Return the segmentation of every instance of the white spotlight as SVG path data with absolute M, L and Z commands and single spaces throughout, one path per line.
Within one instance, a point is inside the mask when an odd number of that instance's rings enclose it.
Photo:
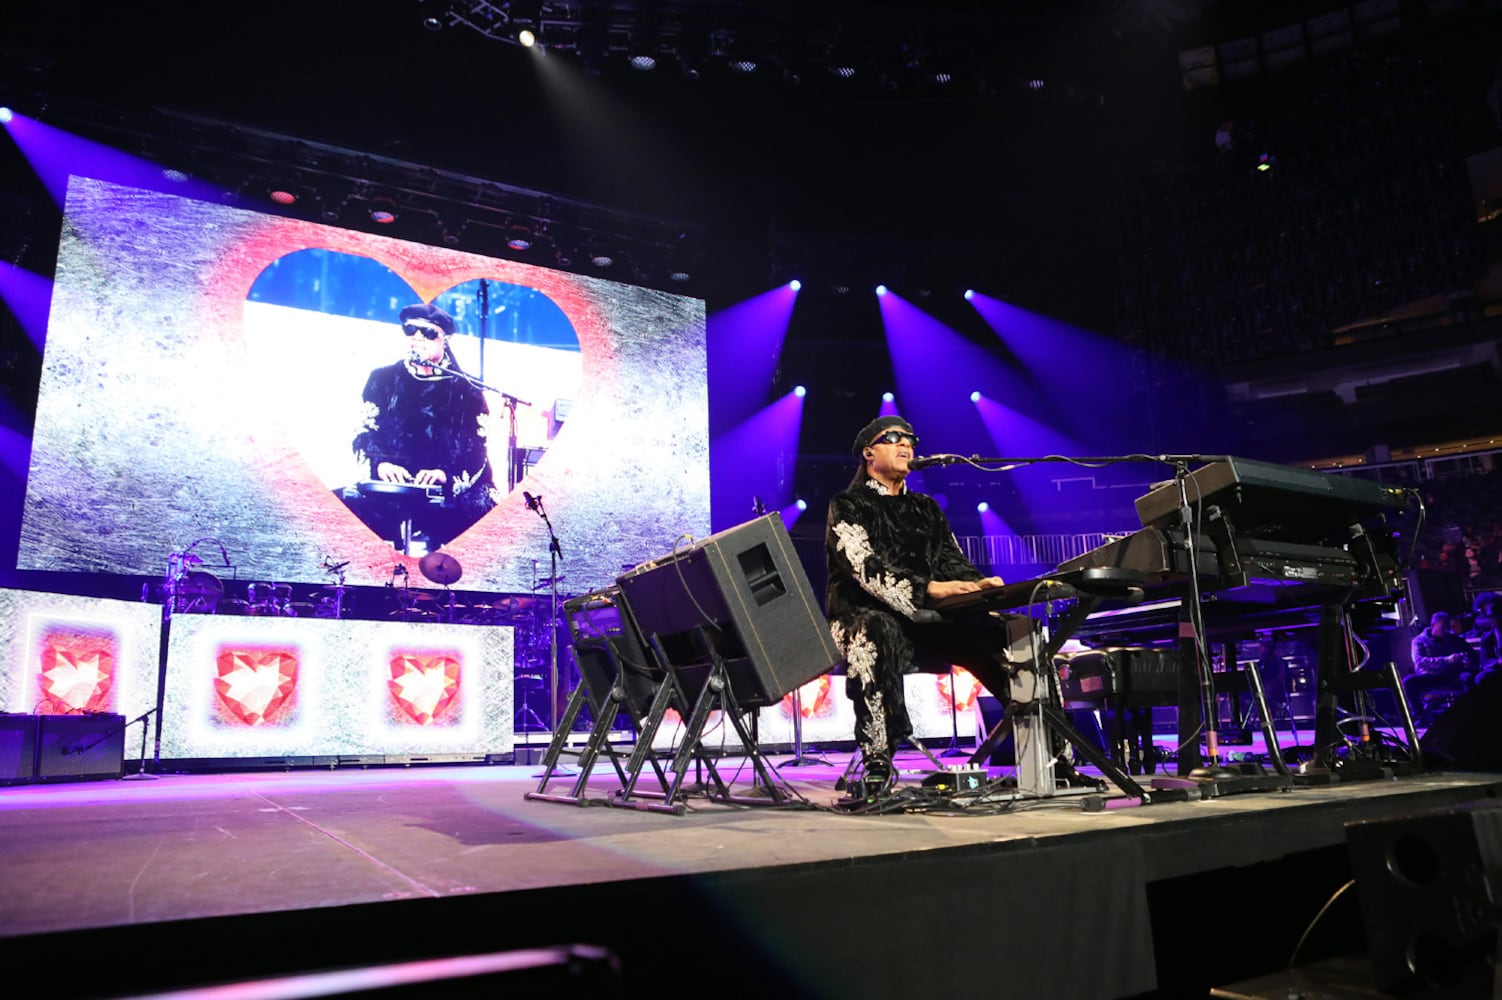
M 528 48 L 533 47 L 536 43 L 536 37 L 533 31 L 529 29 L 523 29 L 517 33 L 517 40 L 521 46 Z
M 878 284 L 875 289 L 875 293 L 879 296 L 885 296 L 888 292 L 887 287 L 883 284 Z
M 978 391 L 973 391 L 970 395 L 970 401 L 973 403 L 979 403 L 982 394 Z

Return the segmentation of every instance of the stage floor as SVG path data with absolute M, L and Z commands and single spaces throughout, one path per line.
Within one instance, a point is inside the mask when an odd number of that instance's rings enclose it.
M 350 929 L 412 920 L 414 901 L 469 901 L 441 919 L 490 922 L 489 948 L 586 941 L 620 950 L 628 973 L 663 960 L 637 934 L 606 927 L 639 906 L 670 922 L 672 912 L 717 914 L 744 890 L 759 916 L 844 937 L 837 923 L 874 920 L 857 886 L 874 882 L 906 895 L 917 884 L 922 893 L 881 915 L 899 927 L 949 912 L 955 924 L 991 924 L 997 933 L 1065 919 L 1082 935 L 1113 934 L 1110 962 L 1083 984 L 1085 995 L 1143 995 L 1161 986 L 1161 920 L 1153 914 L 1152 885 L 1343 851 L 1345 822 L 1400 815 L 1494 797 L 1502 788 L 1502 775 L 1432 774 L 1090 812 L 1077 794 L 1010 801 L 994 815 L 853 815 L 833 810 L 843 755 L 823 765 L 780 768 L 807 806 L 735 807 L 696 798 L 686 816 L 528 801 L 538 767 L 473 766 L 193 775 L 0 789 L 0 958 L 9 969 L 48 962 L 60 994 L 99 992 L 98 973 L 57 963 L 78 944 L 112 940 L 118 949 L 156 940 L 181 941 L 209 918 L 258 918 L 253 927 L 308 928 L 333 920 Z M 428 932 L 354 951 L 329 952 L 327 962 L 422 957 L 466 942 Z M 214 967 L 229 976 L 292 970 L 310 959 L 296 950 L 258 967 L 244 959 Z M 175 978 L 115 981 L 121 991 L 189 985 L 205 973 L 184 961 Z M 809 983 L 806 955 L 783 970 L 789 982 Z M 607 764 L 592 786 L 600 796 L 619 785 Z M 1302 899 L 1290 897 L 1289 920 L 1307 924 Z M 848 946 L 829 940 L 819 947 L 835 961 Z M 798 913 L 775 917 L 779 899 L 789 900 Z M 833 985 L 809 988 L 807 995 L 840 995 Z M 774 952 L 797 949 L 779 932 Z M 1048 980 L 1050 961 L 1033 971 Z M 1247 909 L 1224 898 L 1218 908 Z

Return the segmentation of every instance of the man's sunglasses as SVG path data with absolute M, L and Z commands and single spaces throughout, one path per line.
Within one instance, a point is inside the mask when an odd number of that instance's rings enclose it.
M 404 334 L 408 337 L 420 334 L 428 340 L 433 342 L 443 335 L 441 330 L 435 327 L 420 326 L 408 325 L 403 327 Z
M 907 443 L 912 447 L 916 447 L 919 439 L 914 435 L 897 430 L 888 430 L 873 440 L 871 444 L 881 443 L 894 444 Z

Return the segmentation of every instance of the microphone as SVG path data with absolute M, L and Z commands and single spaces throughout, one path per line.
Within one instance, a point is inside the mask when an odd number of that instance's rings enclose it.
M 940 455 L 938 456 L 916 456 L 908 461 L 908 466 L 909 470 L 915 471 L 938 465 L 946 464 L 950 456 Z
M 525 506 L 530 510 L 537 511 L 541 502 L 541 497 L 535 497 L 527 491 L 523 491 Z

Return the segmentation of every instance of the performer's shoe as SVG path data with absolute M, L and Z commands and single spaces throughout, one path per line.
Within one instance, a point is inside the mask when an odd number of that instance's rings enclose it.
M 891 759 L 883 755 L 874 755 L 869 757 L 863 757 L 860 780 L 853 786 L 858 790 L 860 797 L 873 798 L 889 794 L 895 781 Z

